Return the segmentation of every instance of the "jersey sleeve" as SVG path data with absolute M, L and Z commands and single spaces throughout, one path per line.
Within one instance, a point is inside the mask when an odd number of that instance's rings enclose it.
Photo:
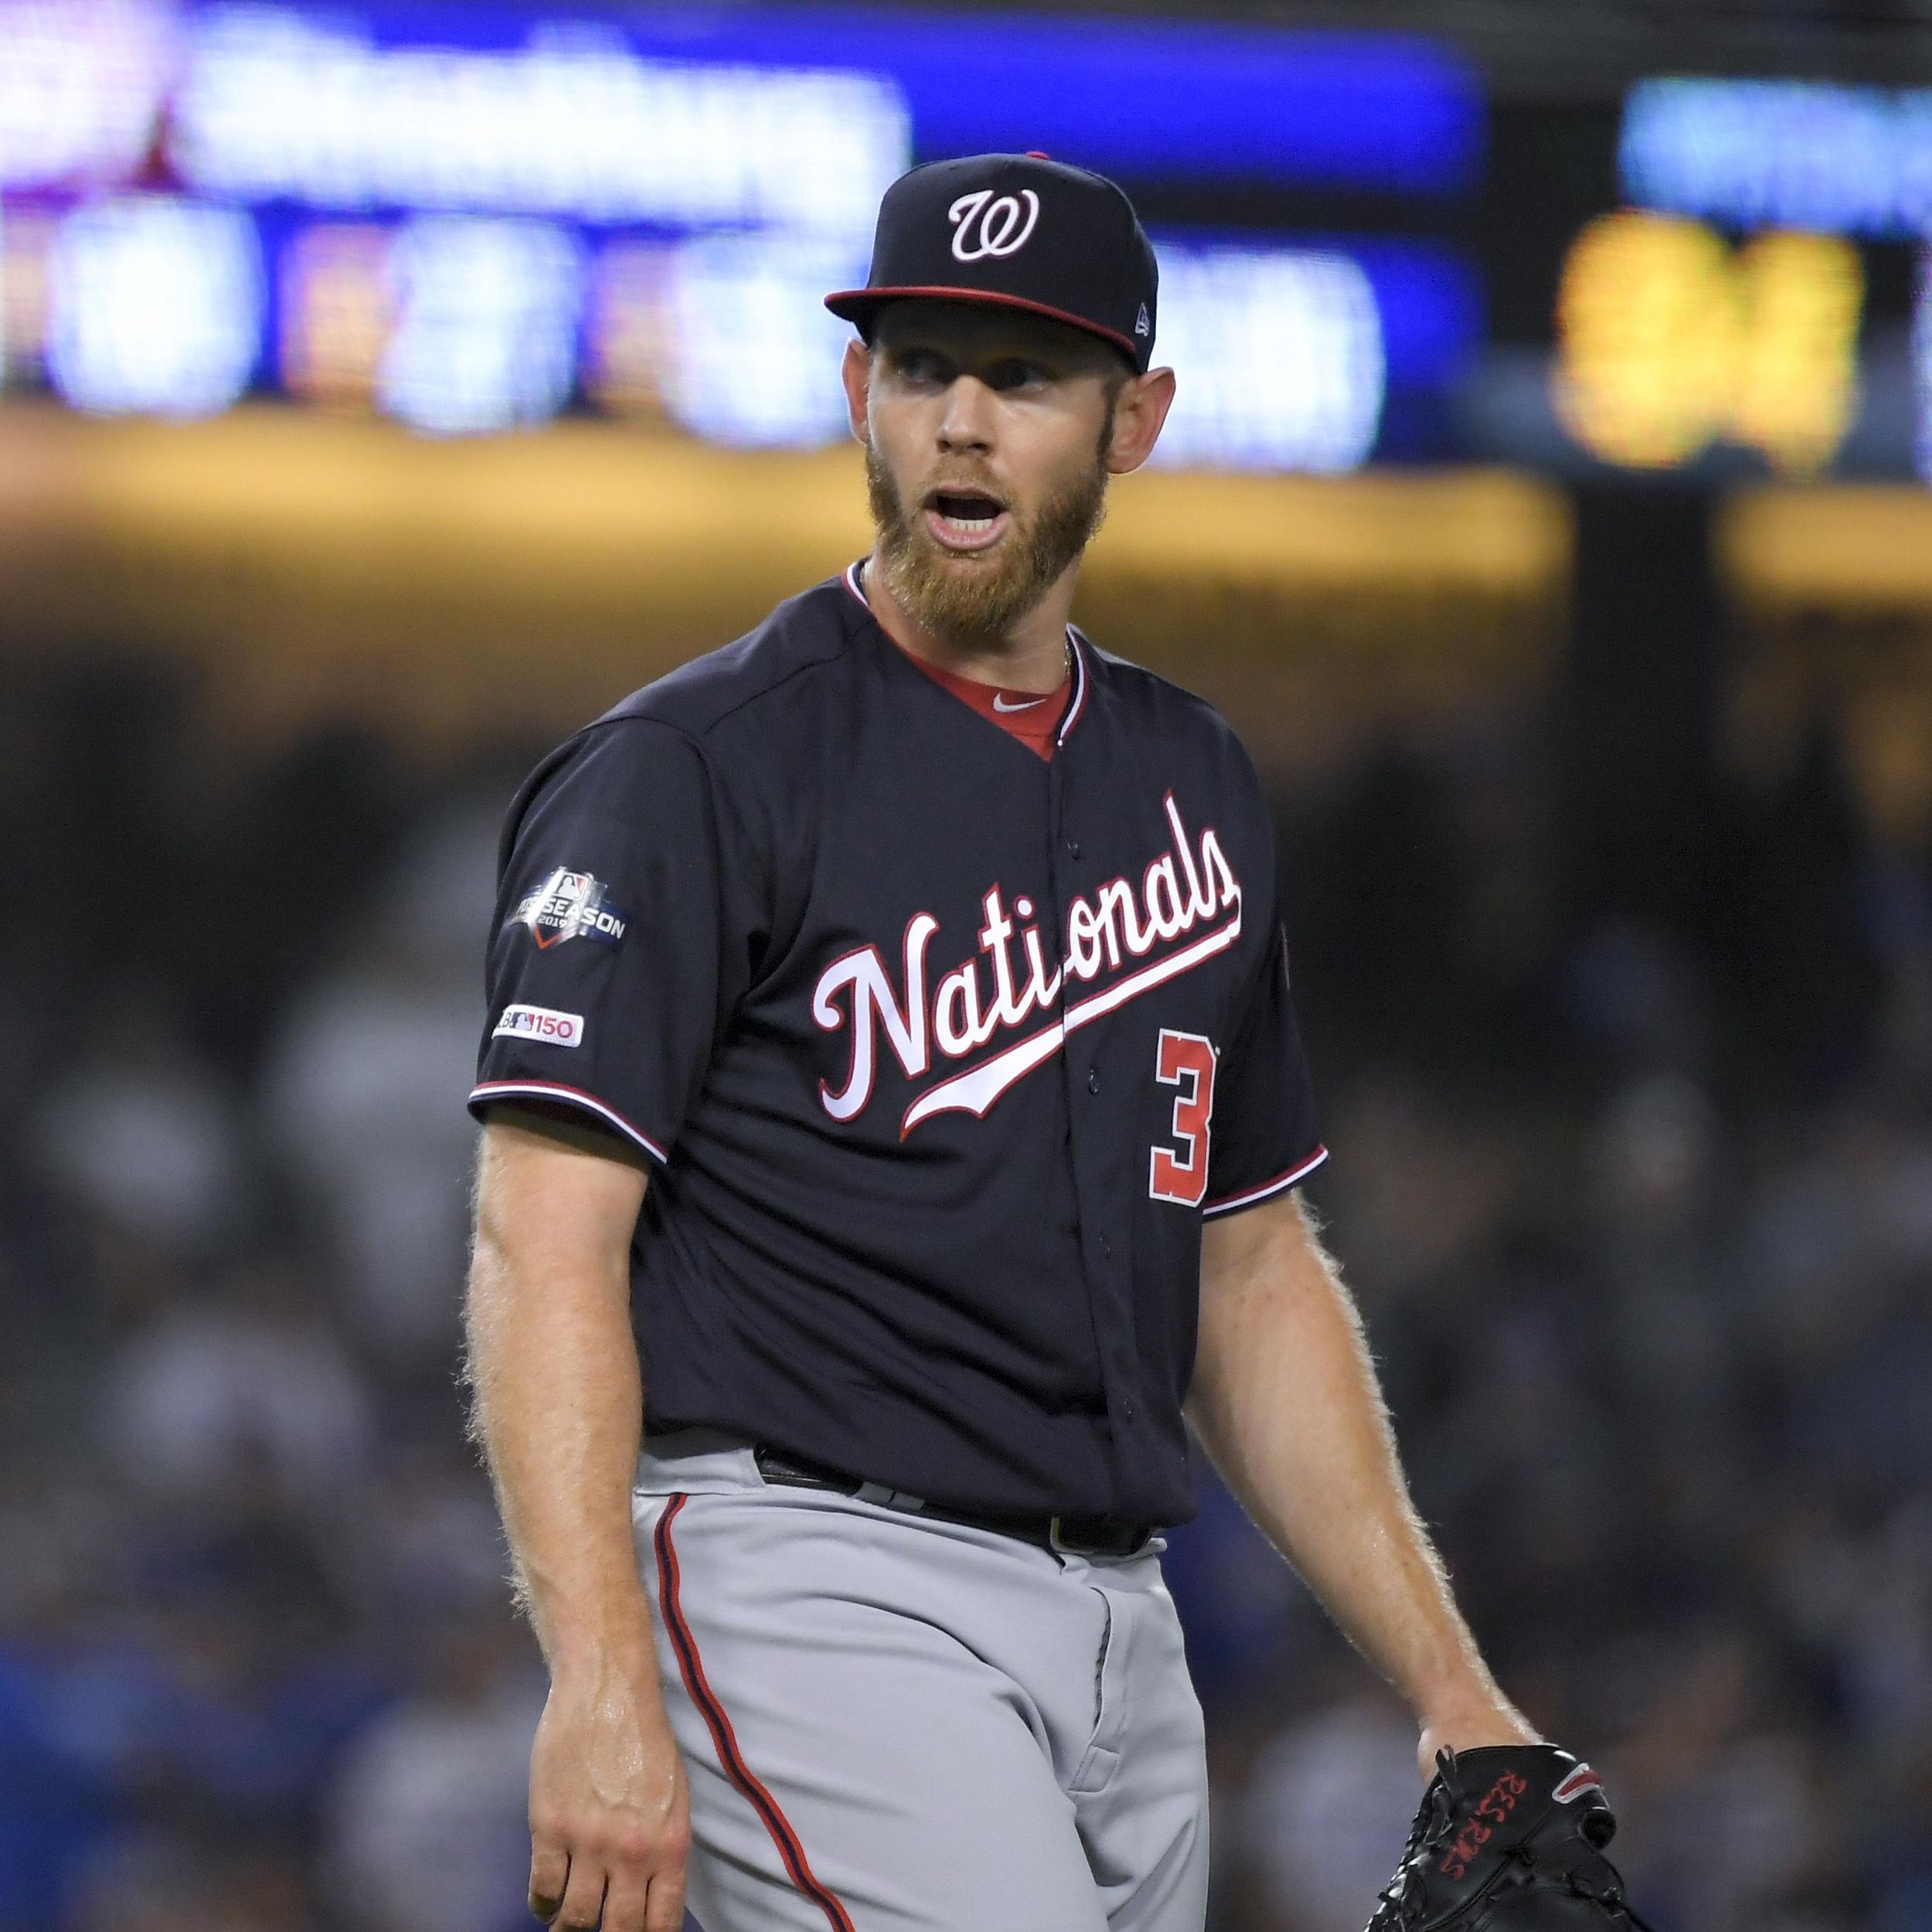
M 1286 937 L 1279 925 L 1250 985 L 1245 1010 L 1217 1064 L 1209 1150 L 1208 1190 L 1201 1209 L 1205 1219 L 1232 1213 L 1269 1199 L 1301 1182 L 1328 1157 L 1318 1132 L 1314 1097 L 1291 1004 Z
M 589 1117 L 666 1164 L 704 1079 L 724 1022 L 740 993 L 745 952 L 740 866 L 733 864 L 704 757 L 685 733 L 651 719 L 632 718 L 592 728 L 536 774 L 512 809 L 505 834 L 486 975 L 488 1009 L 471 1110 L 481 1119 L 495 1102 L 520 1100 L 566 1107 Z

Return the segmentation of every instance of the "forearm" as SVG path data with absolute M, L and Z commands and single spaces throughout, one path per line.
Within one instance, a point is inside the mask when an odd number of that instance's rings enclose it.
M 473 1394 L 473 1430 L 485 1456 L 512 1553 L 518 1595 L 549 1662 L 649 1641 L 649 1612 L 633 1546 L 631 1495 L 641 1431 L 642 1380 L 629 1318 L 628 1270 L 621 1253 L 587 1255 L 560 1212 L 501 1213 L 502 1193 L 482 1188 L 466 1310 L 468 1373 Z
M 529 1909 L 546 1923 L 626 1932 L 670 1932 L 682 1922 L 689 1833 L 685 1779 L 662 1698 L 648 1603 L 634 1550 L 630 1499 L 642 1425 L 641 1372 L 629 1319 L 629 1249 L 645 1188 L 642 1171 L 590 1130 L 497 1108 L 483 1132 L 478 1182 L 475 1247 L 465 1311 L 474 1431 L 485 1454 L 514 1558 L 518 1589 L 550 1668 L 551 1685 L 531 1751 Z
M 1300 1572 L 1345 1634 L 1408 1702 L 1425 1725 L 1451 1723 L 1507 1708 L 1454 1600 L 1444 1570 L 1406 1492 L 1389 1422 L 1353 1302 L 1310 1233 L 1296 1240 L 1252 1241 L 1222 1268 L 1204 1324 L 1189 1416 L 1218 1470 L 1258 1526 Z

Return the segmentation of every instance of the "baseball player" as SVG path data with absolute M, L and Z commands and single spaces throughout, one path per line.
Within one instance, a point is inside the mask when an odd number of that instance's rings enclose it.
M 868 287 L 826 298 L 857 329 L 843 372 L 877 534 L 863 561 L 781 604 L 750 634 L 633 695 L 542 764 L 509 812 L 475 1111 L 484 1122 L 468 1325 L 477 1423 L 552 1685 L 531 1761 L 532 1910 L 564 1927 L 676 1932 L 685 1897 L 708 1932 L 1199 1932 L 1208 1880 L 1203 1726 L 1158 1561 L 1162 1529 L 1190 1515 L 1188 1423 L 1254 1519 L 1417 1714 L 1420 1759 L 1532 1737 L 1481 1662 L 1407 1498 L 1355 1316 L 1294 1191 L 1324 1157 L 1291 1005 L 1268 812 L 1247 757 L 1208 704 L 1093 645 L 1068 621 L 1078 567 L 1113 477 L 1147 461 L 1175 390 L 1155 366 L 1155 260 L 1127 196 L 1104 178 L 1035 155 L 988 155 L 917 168 L 885 196 Z

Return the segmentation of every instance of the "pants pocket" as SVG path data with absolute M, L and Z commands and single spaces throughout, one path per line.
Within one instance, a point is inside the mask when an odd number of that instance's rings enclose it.
M 1103 1791 L 1111 1781 L 1120 1762 L 1120 1752 L 1096 1743 L 1089 1747 L 1075 1770 L 1069 1787 L 1071 1794 L 1089 1796 Z

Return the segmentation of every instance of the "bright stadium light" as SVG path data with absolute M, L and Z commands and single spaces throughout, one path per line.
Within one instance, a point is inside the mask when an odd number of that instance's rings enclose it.
M 1168 246 L 1159 247 L 1161 288 L 1157 359 L 1176 369 L 1178 394 L 1154 460 L 1167 466 L 1340 472 L 1360 466 L 1376 442 L 1388 380 L 1384 340 L 1375 293 L 1361 264 L 1344 255 L 1280 249 Z
M 864 261 L 838 248 L 789 236 L 719 235 L 689 241 L 677 249 L 670 263 L 665 293 L 670 350 L 664 373 L 665 404 L 673 418 L 699 436 L 729 444 L 817 446 L 845 434 L 846 410 L 838 362 L 851 328 L 823 309 L 824 291 L 864 281 Z
M 474 434 L 539 423 L 554 416 L 568 399 L 573 385 L 577 322 L 582 304 L 583 264 L 580 244 L 565 231 L 539 222 L 426 216 L 404 226 L 391 246 L 388 264 L 396 300 L 396 325 L 380 359 L 377 396 L 383 409 L 417 430 L 435 434 Z
M 223 6 L 199 17 L 172 116 L 171 154 L 185 179 L 204 191 L 254 199 L 284 197 L 339 210 L 388 208 L 539 214 L 602 223 L 648 223 L 679 227 L 757 222 L 868 233 L 880 194 L 909 161 L 910 134 L 905 104 L 895 83 L 875 74 L 645 60 L 608 31 L 539 23 L 526 46 L 506 51 L 376 44 L 355 24 L 268 6 Z
M 212 413 L 230 405 L 247 390 L 257 360 L 264 314 L 264 281 L 256 229 L 247 215 L 170 197 L 124 198 L 81 207 L 59 225 L 49 260 L 48 374 L 57 391 L 77 408 L 106 413 L 137 411 L 188 416 Z
M 0 8 L 0 185 L 14 189 L 84 182 L 115 184 L 130 178 L 145 159 L 151 144 L 172 62 L 172 19 L 169 12 L 145 0 L 7 0 Z

